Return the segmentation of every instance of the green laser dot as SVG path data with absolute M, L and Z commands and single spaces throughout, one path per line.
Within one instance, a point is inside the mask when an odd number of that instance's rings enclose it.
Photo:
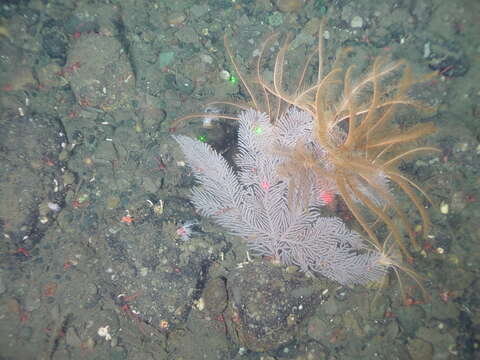
M 206 142 L 206 136 L 202 135 L 199 135 L 197 139 L 201 142 Z
M 229 82 L 233 84 L 235 84 L 239 81 L 238 80 L 235 76 L 231 75 L 229 79 Z
M 258 135 L 262 134 L 263 130 L 261 127 L 256 127 L 258 128 L 254 128 L 256 129 L 254 130 L 257 135 Z

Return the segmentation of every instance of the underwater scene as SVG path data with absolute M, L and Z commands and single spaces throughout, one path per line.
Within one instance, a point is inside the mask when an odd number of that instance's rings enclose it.
M 0 360 L 122 359 L 143 360 L 331 360 L 354 359 L 443 360 L 480 358 L 480 6 L 477 0 L 365 0 L 5 0 L 0 3 L 0 300 Z

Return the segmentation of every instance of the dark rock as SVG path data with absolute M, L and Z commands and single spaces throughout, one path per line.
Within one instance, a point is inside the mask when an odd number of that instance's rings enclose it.
M 420 339 L 416 338 L 409 341 L 407 347 L 410 357 L 414 360 L 428 360 L 433 358 L 433 346 L 429 343 Z
M 313 280 L 307 278 L 304 274 L 299 272 L 291 274 L 287 273 L 283 267 L 276 266 L 270 263 L 254 261 L 246 264 L 241 268 L 236 269 L 227 277 L 227 288 L 229 303 L 224 316 L 230 336 L 238 344 L 254 351 L 266 351 L 275 349 L 292 340 L 300 323 L 305 320 L 321 299 L 318 289 L 314 288 Z
M 194 300 L 199 294 L 205 281 L 205 276 L 209 262 L 208 248 L 197 246 L 202 240 L 190 238 L 185 244 L 176 243 L 174 232 L 171 237 L 158 237 L 163 232 L 159 224 L 152 224 L 151 220 L 146 219 L 144 223 L 140 221 L 133 227 L 123 227 L 116 232 L 107 234 L 108 248 L 104 250 L 109 256 L 105 260 L 104 266 L 112 269 L 106 276 L 103 288 L 107 290 L 114 301 L 121 307 L 127 306 L 136 312 L 134 316 L 151 325 L 163 331 L 173 329 L 175 325 L 186 320 Z M 163 234 L 169 234 L 170 230 L 164 229 Z M 171 228 L 175 233 L 175 224 Z
M 431 46 L 431 53 L 428 58 L 428 65 L 431 69 L 439 72 L 442 76 L 451 77 L 456 77 L 463 76 L 468 72 L 470 65 L 464 52 L 457 46 L 451 42 L 440 39 L 436 41 L 432 41 Z
M 64 76 L 70 81 L 71 87 L 79 104 L 85 107 L 92 107 L 107 112 L 118 110 L 124 110 L 132 108 L 131 100 L 135 98 L 135 77 L 125 50 L 117 39 L 109 36 L 92 33 L 93 34 L 82 34 L 80 38 L 76 40 L 73 46 L 68 52 L 67 63 L 64 69 Z
M 64 33 L 63 28 L 56 25 L 46 26 L 42 29 L 42 47 L 51 58 L 57 58 L 65 61 L 68 47 L 68 36 Z
M 5 111 L 0 118 L 0 150 L 2 154 L 0 158 L 0 205 L 0 231 L 8 236 L 16 247 L 30 250 L 35 244 L 39 242 L 52 218 L 56 216 L 56 212 L 46 208 L 47 215 L 42 218 L 39 213 L 41 205 L 50 202 L 62 207 L 64 200 L 64 192 L 62 188 L 61 173 L 62 164 L 58 157 L 62 149 L 61 143 L 66 141 L 60 123 L 52 117 L 43 115 L 30 115 L 20 116 Z
M 215 278 L 208 281 L 205 287 L 203 295 L 204 300 L 205 304 L 205 309 L 209 314 L 210 316 L 214 318 L 223 313 L 227 306 L 228 299 L 228 295 L 226 289 L 226 284 L 225 279 L 221 278 Z

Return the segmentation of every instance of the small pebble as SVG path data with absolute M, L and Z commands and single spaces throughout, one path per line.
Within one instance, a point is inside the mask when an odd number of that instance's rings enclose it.
M 351 27 L 354 28 L 361 28 L 363 25 L 363 19 L 359 16 L 354 16 L 351 21 L 350 24 Z
M 449 204 L 444 202 L 443 201 L 440 205 L 440 212 L 443 214 L 448 214 L 449 212 Z
M 428 58 L 429 57 L 431 53 L 430 42 L 428 42 L 424 44 L 423 55 L 424 58 Z
M 229 80 L 231 75 L 230 74 L 227 70 L 222 70 L 220 73 L 220 78 L 224 80 Z
M 306 1 L 300 0 L 276 0 L 276 4 L 279 10 L 283 12 L 298 12 L 303 6 L 305 2 Z
M 186 19 L 186 16 L 180 13 L 172 13 L 167 20 L 170 26 L 177 26 L 183 24 L 183 23 Z
M 60 204 L 59 206 L 58 204 L 52 202 L 48 202 L 47 205 L 49 209 L 55 212 L 57 212 L 61 210 Z
M 74 177 L 73 173 L 67 171 L 63 176 L 63 182 L 65 186 L 74 184 L 75 182 L 75 175 Z
M 116 208 L 117 208 L 120 203 L 120 198 L 116 196 L 112 195 L 109 195 L 106 201 L 106 205 L 107 209 L 112 210 Z
M 210 55 L 206 54 L 201 54 L 200 57 L 202 62 L 209 64 L 212 64 L 213 63 L 213 59 Z

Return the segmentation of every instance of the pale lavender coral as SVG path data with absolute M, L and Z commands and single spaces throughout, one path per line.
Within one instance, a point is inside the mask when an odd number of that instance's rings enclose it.
M 290 150 L 299 143 L 310 148 L 321 162 L 323 151 L 311 138 L 313 120 L 307 113 L 291 107 L 273 125 L 267 115 L 252 109 L 242 112 L 239 118 L 238 145 L 238 154 L 235 160 L 238 171 L 234 171 L 224 158 L 208 145 L 199 141 L 180 135 L 174 137 L 181 147 L 199 185 L 193 189 L 191 200 L 201 215 L 210 217 L 233 234 L 243 237 L 251 250 L 258 254 L 270 256 L 280 259 L 282 263 L 298 265 L 305 272 L 319 273 L 344 285 L 362 284 L 381 278 L 387 269 L 379 262 L 380 254 L 366 246 L 365 240 L 358 234 L 348 229 L 339 218 L 322 216 L 319 210 L 324 205 L 320 193 L 331 190 L 329 180 L 320 179 L 312 172 L 303 174 L 302 187 L 292 186 L 288 175 L 278 173 L 287 158 L 281 152 Z

